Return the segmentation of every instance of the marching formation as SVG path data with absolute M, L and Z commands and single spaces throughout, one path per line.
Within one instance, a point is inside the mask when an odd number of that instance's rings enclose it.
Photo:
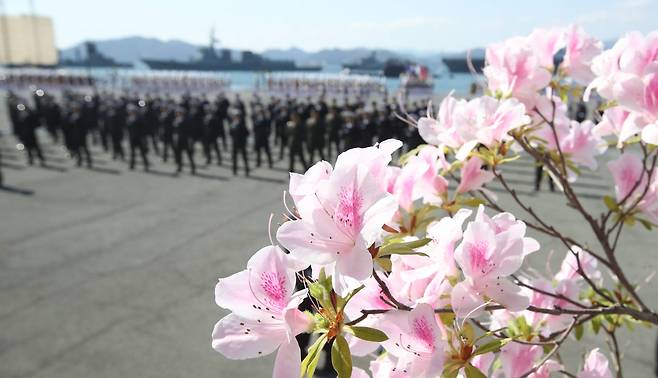
M 245 101 L 238 93 L 229 95 L 222 93 L 213 98 L 203 95 L 185 95 L 181 96 L 93 93 L 66 91 L 61 95 L 54 95 L 37 88 L 30 98 L 22 98 L 11 92 L 6 98 L 12 133 L 27 152 L 28 164 L 47 164 L 40 146 L 45 135 L 36 131 L 43 127 L 53 142 L 62 144 L 79 166 L 93 167 L 94 158 L 88 145 L 97 144 L 115 160 L 126 161 L 131 170 L 139 163 L 148 171 L 153 159 L 158 158 L 165 162 L 174 161 L 178 173 L 188 164 L 193 175 L 199 163 L 198 150 L 202 153 L 201 161 L 206 164 L 223 164 L 223 155 L 231 155 L 233 173 L 237 175 L 240 165 L 247 176 L 251 170 L 247 154 L 255 154 L 257 168 L 265 161 L 271 169 L 276 159 L 281 160 L 288 155 L 290 171 L 305 170 L 318 159 L 332 159 L 345 149 L 368 146 L 378 141 L 394 137 L 404 141 L 407 149 L 412 149 L 422 142 L 417 129 L 400 120 L 396 114 L 407 113 L 419 118 L 424 110 L 419 103 L 412 104 L 411 110 L 401 109 L 392 102 L 380 103 L 373 101 L 327 99 L 323 96 L 314 98 L 270 97 L 263 99 L 255 94 Z

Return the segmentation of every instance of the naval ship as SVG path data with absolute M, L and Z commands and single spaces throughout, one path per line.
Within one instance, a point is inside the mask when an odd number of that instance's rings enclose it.
M 376 53 L 373 51 L 370 55 L 357 62 L 342 64 L 343 69 L 353 73 L 365 74 L 382 75 L 391 78 L 397 78 L 409 68 L 413 63 L 409 61 L 396 59 L 388 59 L 384 62 L 380 61 L 376 58 Z
M 231 49 L 221 49 L 218 54 L 214 46 L 216 41 L 211 31 L 210 45 L 200 48 L 201 59 L 186 61 L 151 59 L 140 59 L 150 68 L 156 70 L 184 70 L 207 71 L 304 71 L 308 72 L 321 70 L 322 66 L 300 66 L 291 60 L 275 60 L 269 59 L 248 50 L 241 51 L 241 60 L 233 60 Z
M 102 54 L 97 48 L 95 43 L 91 42 L 85 42 L 85 58 L 83 59 L 79 57 L 75 59 L 69 59 L 65 58 L 59 60 L 58 67 L 85 68 L 129 68 L 133 66 L 129 63 L 118 62 L 113 59 Z
M 453 57 L 443 57 L 442 60 L 447 67 L 450 73 L 471 73 L 466 56 L 455 56 Z M 481 73 L 483 68 L 485 64 L 485 57 L 471 57 L 470 59 L 473 66 L 476 72 Z

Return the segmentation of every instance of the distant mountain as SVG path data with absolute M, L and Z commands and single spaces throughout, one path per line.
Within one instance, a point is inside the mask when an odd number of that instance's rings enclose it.
M 198 52 L 199 46 L 178 40 L 169 40 L 165 41 L 154 38 L 134 37 L 128 37 L 116 39 L 95 41 L 98 49 L 101 53 L 121 62 L 135 62 L 143 58 L 186 60 L 198 57 Z M 83 43 L 78 44 L 78 45 L 60 50 L 60 54 L 62 58 L 76 59 L 85 55 Z

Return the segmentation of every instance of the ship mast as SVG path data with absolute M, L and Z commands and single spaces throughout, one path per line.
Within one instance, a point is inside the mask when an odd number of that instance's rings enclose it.
M 218 40 L 215 36 L 215 29 L 213 25 L 210 30 L 210 41 L 209 45 L 210 49 L 214 51 L 215 49 L 215 45 Z

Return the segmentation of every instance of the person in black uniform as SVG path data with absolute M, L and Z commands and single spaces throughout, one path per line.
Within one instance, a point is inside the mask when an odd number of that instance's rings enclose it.
M 187 155 L 191 168 L 191 174 L 196 175 L 196 169 L 192 147 L 192 133 L 191 118 L 182 107 L 177 109 L 173 123 L 173 127 L 175 131 L 176 141 L 175 155 L 177 167 L 177 173 L 181 173 L 183 164 L 182 160 L 183 151 Z
M 173 110 L 174 104 L 170 102 L 166 102 L 164 106 L 162 106 L 160 112 L 159 119 L 161 126 L 162 132 L 163 146 L 163 150 L 162 161 L 167 163 L 170 151 L 175 155 L 174 138 L 174 120 L 176 116 L 175 109 Z
M 340 148 L 343 121 L 337 107 L 336 108 L 335 103 L 330 109 L 328 114 L 326 118 L 326 123 L 328 126 L 328 141 L 327 156 L 331 161 L 332 155 L 332 144 L 335 148 L 336 156 L 342 152 L 341 147 Z
M 242 155 L 245 168 L 245 175 L 249 176 L 249 167 L 246 148 L 249 132 L 247 128 L 243 114 L 238 107 L 233 116 L 230 128 L 230 133 L 232 141 L 232 162 L 233 174 L 237 175 L 238 166 L 237 165 L 238 154 Z
M 377 132 L 377 139 L 379 143 L 383 141 L 395 137 L 394 122 L 394 118 L 391 112 L 391 109 L 389 105 L 384 105 L 380 110 L 379 114 L 379 118 Z
M 142 110 L 143 114 L 143 121 L 145 132 L 144 139 L 147 147 L 150 139 L 155 154 L 160 156 L 159 145 L 159 138 L 160 128 L 159 117 L 160 113 L 159 108 L 159 103 L 149 96 L 144 101 L 144 106 Z
M 48 96 L 44 108 L 44 118 L 46 127 L 54 142 L 57 143 L 59 140 L 59 132 L 61 128 L 62 118 L 61 108 L 57 103 L 52 96 Z
M 254 131 L 255 145 L 257 164 L 256 162 L 257 167 L 261 167 L 261 151 L 264 151 L 267 157 L 269 168 L 272 168 L 273 164 L 269 142 L 269 137 L 271 133 L 271 121 L 267 114 L 267 112 L 261 108 L 255 108 L 254 117 L 252 122 Z
M 362 131 L 360 126 L 355 121 L 356 117 L 351 111 L 347 111 L 342 115 L 345 120 L 344 129 L 344 141 L 345 143 L 344 147 L 346 150 L 358 147 L 360 147 L 362 140 Z
M 295 158 L 298 157 L 302 164 L 304 170 L 309 169 L 304 154 L 304 144 L 306 140 L 306 127 L 299 112 L 293 112 L 290 120 L 287 125 L 287 129 L 290 134 L 289 169 L 290 172 L 295 172 Z
M 212 163 L 212 152 L 214 151 L 217 158 L 218 165 L 222 165 L 222 156 L 219 148 L 218 139 L 223 131 L 223 120 L 220 119 L 219 112 L 208 105 L 206 107 L 204 122 L 204 141 L 203 145 L 206 158 L 206 164 L 209 165 Z
M 325 160 L 324 154 L 325 140 L 326 128 L 324 120 L 320 113 L 319 108 L 311 110 L 309 121 L 307 123 L 307 127 L 310 132 L 310 138 L 308 152 L 309 150 L 309 163 L 313 164 L 315 161 L 314 157 L 317 150 L 320 160 Z
M 230 102 L 226 96 L 222 93 L 219 97 L 217 103 L 216 111 L 219 124 L 217 125 L 218 129 L 219 135 L 222 141 L 222 146 L 225 151 L 227 150 L 227 144 L 225 128 L 225 122 L 229 120 L 229 114 Z
M 139 150 L 144 166 L 144 170 L 148 172 L 149 164 L 147 154 L 147 129 L 145 122 L 143 110 L 139 110 L 145 106 L 142 101 L 139 108 L 132 104 L 128 105 L 128 113 L 126 121 L 129 136 L 130 154 L 130 160 L 129 164 L 132 171 L 135 167 L 136 152 Z
M 36 130 L 39 125 L 39 120 L 36 113 L 23 104 L 17 104 L 18 116 L 18 120 L 19 140 L 23 143 L 28 155 L 28 164 L 33 165 L 35 155 L 39 160 L 41 165 L 45 165 L 45 160 L 38 142 L 36 134 Z
M 74 103 L 70 121 L 71 133 L 71 144 L 73 153 L 72 155 L 76 157 L 78 167 L 82 166 L 83 159 L 83 155 L 89 169 L 92 165 L 92 160 L 88 145 L 87 134 L 88 136 L 88 124 L 83 112 L 83 108 L 79 103 L 75 102 Z
M 123 145 L 122 143 L 124 138 L 124 131 L 127 115 L 124 101 L 123 99 L 111 103 L 108 117 L 109 125 L 109 129 L 112 145 L 112 159 L 114 160 L 119 159 L 124 162 L 125 156 Z
M 274 127 L 278 129 L 279 141 L 280 144 L 279 149 L 279 160 L 283 160 L 284 156 L 284 152 L 288 145 L 288 134 L 287 125 L 290 120 L 289 117 L 289 108 L 285 105 L 281 105 L 278 110 L 274 121 L 276 126 Z

